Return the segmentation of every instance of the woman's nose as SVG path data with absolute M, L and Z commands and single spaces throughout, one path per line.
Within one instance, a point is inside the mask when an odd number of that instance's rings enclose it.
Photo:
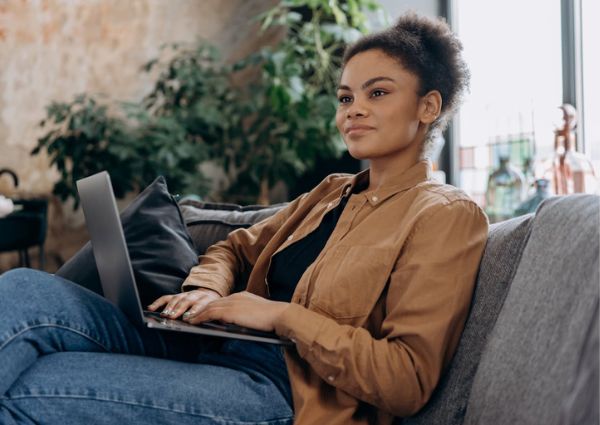
M 364 117 L 368 115 L 368 113 L 365 107 L 359 102 L 354 101 L 351 106 L 347 109 L 347 118 L 349 119 L 351 118 Z

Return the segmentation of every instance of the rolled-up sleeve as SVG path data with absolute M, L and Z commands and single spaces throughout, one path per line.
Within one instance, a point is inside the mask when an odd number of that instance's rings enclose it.
M 295 340 L 298 353 L 323 380 L 357 398 L 397 416 L 411 416 L 426 403 L 456 348 L 468 313 L 478 268 L 487 237 L 488 221 L 480 208 L 471 201 L 461 199 L 435 206 L 418 220 L 404 244 L 396 260 L 388 281 L 385 303 L 385 316 L 377 339 L 365 329 L 342 324 L 299 305 L 291 305 L 285 310 L 276 326 L 276 333 Z

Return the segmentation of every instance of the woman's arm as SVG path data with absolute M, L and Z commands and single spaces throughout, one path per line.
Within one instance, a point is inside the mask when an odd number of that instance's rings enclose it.
M 211 304 L 224 297 L 230 299 L 229 295 L 233 290 L 235 281 L 250 271 L 264 247 L 281 225 L 297 208 L 304 196 L 301 196 L 274 215 L 246 229 L 239 229 L 229 234 L 227 239 L 209 247 L 204 255 L 200 256 L 198 266 L 193 267 L 182 285 L 182 293 L 162 296 L 146 307 L 152 312 L 162 308 L 162 315 L 175 319 L 181 317 L 191 323 L 198 323 L 197 316 Z

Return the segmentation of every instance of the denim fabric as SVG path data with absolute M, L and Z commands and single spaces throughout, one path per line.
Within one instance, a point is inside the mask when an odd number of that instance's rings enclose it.
M 290 424 L 294 421 L 288 383 L 280 373 L 285 366 L 279 347 L 256 344 L 237 344 L 227 340 L 219 351 L 204 337 L 135 328 L 117 308 L 103 298 L 68 281 L 39 271 L 20 269 L 0 275 L 0 419 L 2 425 L 25 424 L 137 423 L 218 424 Z M 229 366 L 201 363 L 203 356 L 219 359 L 221 352 L 233 360 Z M 238 368 L 234 360 L 236 353 L 245 355 L 245 359 Z M 279 374 L 265 374 L 260 368 L 279 369 Z M 272 376 L 281 376 L 275 384 Z

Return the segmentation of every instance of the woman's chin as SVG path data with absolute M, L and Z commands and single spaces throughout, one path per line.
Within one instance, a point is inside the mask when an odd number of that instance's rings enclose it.
M 358 149 L 354 147 L 348 147 L 347 145 L 348 151 L 348 152 L 354 159 L 359 160 L 366 160 L 370 158 L 369 153 L 363 149 Z

